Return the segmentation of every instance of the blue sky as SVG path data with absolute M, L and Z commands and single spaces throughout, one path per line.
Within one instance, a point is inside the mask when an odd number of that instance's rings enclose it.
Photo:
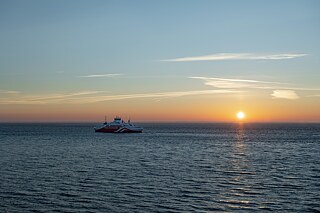
M 16 91 L 22 95 L 47 95 L 59 93 L 72 93 L 82 91 L 106 91 L 112 94 L 126 94 L 205 90 L 209 87 L 201 80 L 188 77 L 243 79 L 272 82 L 291 83 L 291 87 L 316 89 L 319 85 L 320 51 L 320 1 L 208 1 L 51 1 L 46 0 L 10 1 L 0 0 L 0 91 Z M 183 61 L 179 62 L 172 60 L 177 58 L 198 57 L 221 54 L 248 54 L 268 57 L 281 54 L 294 54 L 298 56 L 287 59 L 257 59 L 239 58 L 228 60 Z M 6 100 L 10 99 L 7 93 L 0 96 Z M 317 91 L 307 95 L 319 95 Z

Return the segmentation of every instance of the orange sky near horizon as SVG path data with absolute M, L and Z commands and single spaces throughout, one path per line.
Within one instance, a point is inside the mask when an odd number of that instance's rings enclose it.
M 243 111 L 246 115 L 244 122 L 320 122 L 320 113 L 313 101 L 306 101 L 302 103 L 288 100 L 275 100 L 271 102 L 266 100 L 255 101 L 244 101 L 238 102 L 230 99 L 222 101 L 217 98 L 212 98 L 208 100 L 207 94 L 205 97 L 200 96 L 194 97 L 181 97 L 164 99 L 159 101 L 155 101 L 151 99 L 123 100 L 111 101 L 96 103 L 75 105 L 77 104 L 60 104 L 26 105 L 1 105 L 0 122 L 99 122 L 103 121 L 105 115 L 110 120 L 117 115 L 121 116 L 125 120 L 130 117 L 132 121 L 139 122 L 237 122 L 236 112 Z

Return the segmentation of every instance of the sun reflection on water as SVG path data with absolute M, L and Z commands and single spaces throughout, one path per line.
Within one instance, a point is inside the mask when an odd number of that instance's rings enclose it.
M 251 194 L 252 188 L 250 184 L 251 179 L 254 174 L 250 169 L 250 163 L 248 157 L 248 152 L 246 144 L 246 135 L 245 126 L 243 123 L 239 123 L 235 128 L 234 137 L 232 144 L 230 156 L 230 162 L 229 175 L 227 183 L 230 186 L 228 191 L 224 195 L 220 201 L 225 203 L 227 209 L 245 209 L 251 206 L 253 201 L 252 197 L 248 197 L 248 194 Z

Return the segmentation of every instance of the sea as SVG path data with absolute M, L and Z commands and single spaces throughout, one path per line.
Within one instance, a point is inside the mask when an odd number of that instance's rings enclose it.
M 94 124 L 74 123 L 63 124 L 59 123 L 43 124 L 9 124 L 1 123 L 0 128 L 0 212 L 246 212 L 267 211 L 290 212 L 320 212 L 320 124 L 282 124 L 226 123 L 144 123 L 139 125 L 144 127 L 144 133 L 118 134 L 95 133 L 93 129 Z

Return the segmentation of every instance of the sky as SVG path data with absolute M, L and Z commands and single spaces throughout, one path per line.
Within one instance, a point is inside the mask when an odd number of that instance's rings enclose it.
M 237 121 L 236 112 L 243 111 L 246 115 L 245 122 L 320 122 L 320 1 L 316 0 L 303 1 L 289 0 L 252 1 L 214 0 L 209 1 L 171 0 L 156 1 L 138 0 L 69 1 L 59 0 L 0 0 L 0 122 L 101 122 L 106 115 L 109 120 L 118 115 L 136 122 L 231 122 Z

